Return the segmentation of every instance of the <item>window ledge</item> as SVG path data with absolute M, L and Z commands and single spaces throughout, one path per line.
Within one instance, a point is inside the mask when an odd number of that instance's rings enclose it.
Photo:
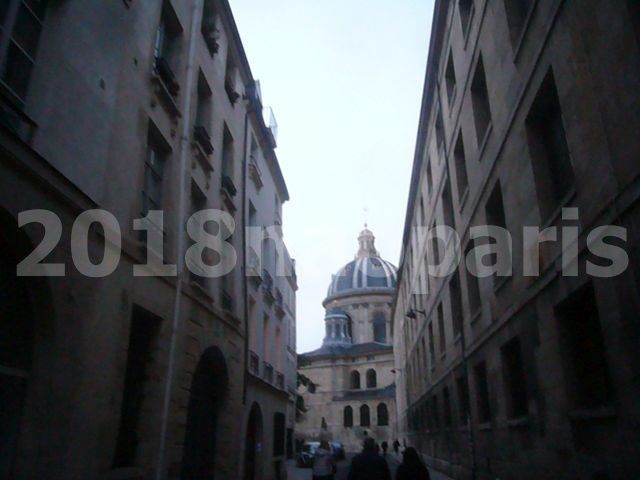
M 615 407 L 611 406 L 604 406 L 600 407 L 585 409 L 579 409 L 573 410 L 569 412 L 569 419 L 576 421 L 581 421 L 601 419 L 613 418 L 617 417 L 617 413 Z

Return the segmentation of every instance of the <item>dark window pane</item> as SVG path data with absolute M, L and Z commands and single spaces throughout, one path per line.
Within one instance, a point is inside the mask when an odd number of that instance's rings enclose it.
M 25 50 L 28 55 L 33 59 L 35 56 L 41 29 L 41 24 L 27 8 L 23 4 L 19 9 L 12 35 L 14 41 Z
M 12 91 L 20 100 L 24 100 L 26 96 L 30 76 L 33 65 L 30 59 L 11 41 L 8 51 L 5 71 L 3 76 L 3 80 Z

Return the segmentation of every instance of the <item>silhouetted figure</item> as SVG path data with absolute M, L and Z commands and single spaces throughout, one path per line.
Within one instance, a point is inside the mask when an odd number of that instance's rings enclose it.
M 411 447 L 407 447 L 403 453 L 403 461 L 396 473 L 396 480 L 430 480 L 430 475 L 427 469 L 422 462 L 415 448 Z
M 399 442 L 397 438 L 393 443 L 393 448 L 396 455 L 400 454 L 399 453 L 400 442 Z
M 383 441 L 381 445 L 381 447 L 383 451 L 383 456 L 387 456 L 388 444 L 386 441 Z
M 312 476 L 313 480 L 333 480 L 336 472 L 336 467 L 335 460 L 331 451 L 328 441 L 324 440 L 321 443 L 314 456 L 314 461 L 312 471 Z
M 348 476 L 348 480 L 391 480 L 391 475 L 386 460 L 376 453 L 376 444 L 373 438 L 369 437 L 365 439 L 362 453 L 355 456 L 352 460 Z

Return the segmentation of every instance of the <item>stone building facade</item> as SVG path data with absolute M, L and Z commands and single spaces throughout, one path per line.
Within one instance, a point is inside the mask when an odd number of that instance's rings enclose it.
M 323 306 L 325 310 L 325 337 L 321 348 L 298 356 L 299 372 L 313 382 L 310 386 L 300 386 L 299 391 L 303 398 L 306 411 L 296 425 L 296 437 L 305 441 L 324 439 L 343 442 L 346 451 L 360 451 L 364 438 L 370 436 L 380 443 L 386 440 L 390 446 L 393 441 L 393 426 L 395 418 L 395 381 L 390 314 L 393 295 L 396 284 L 396 268 L 381 257 L 375 247 L 374 234 L 366 228 L 358 236 L 359 249 L 355 259 L 344 266 L 332 278 Z
M 0 478 L 47 479 L 102 478 L 273 478 L 273 457 L 283 457 L 266 448 L 258 460 L 246 447 L 254 398 L 250 394 L 248 300 L 256 296 L 250 272 L 264 271 L 250 253 L 244 227 L 250 225 L 250 205 L 264 214 L 260 222 L 281 220 L 281 206 L 289 198 L 275 152 L 275 123 L 263 114 L 259 86 L 253 77 L 227 0 L 122 1 L 90 2 L 9 0 L 0 9 Z M 203 239 L 186 235 L 192 213 L 210 208 L 226 212 L 226 220 L 204 226 L 209 235 L 233 234 L 226 239 L 236 252 L 236 267 L 223 277 L 209 278 L 204 270 L 221 260 L 206 248 L 203 265 L 185 259 L 185 252 Z M 285 413 L 285 425 L 293 427 L 290 397 L 295 380 L 294 347 L 287 343 L 282 382 L 276 376 L 270 384 L 278 393 L 261 408 Z M 272 282 L 286 297 L 281 350 L 295 332 L 295 273 L 287 270 Z M 87 210 L 104 209 L 113 221 L 102 227 L 92 224 L 85 241 L 77 218 Z M 117 256 L 112 272 L 96 274 L 87 263 L 102 264 L 105 256 Z M 52 264 L 38 269 L 23 260 L 41 244 L 43 263 Z M 158 209 L 164 212 L 161 225 L 159 217 L 137 221 Z M 43 209 L 51 212 L 24 217 L 24 211 Z M 273 350 L 277 337 L 267 336 L 268 347 Z M 19 263 L 29 276 L 16 276 Z M 253 185 L 260 180 L 265 185 L 257 194 Z
M 436 2 L 404 235 L 397 296 L 394 301 L 393 318 L 397 380 L 398 430 L 407 442 L 416 446 L 430 465 L 456 478 L 603 478 L 616 479 L 637 478 L 640 472 L 636 446 L 640 365 L 637 360 L 640 304 L 640 173 L 638 132 L 640 105 L 640 16 L 636 1 L 551 0 L 519 1 L 460 0 Z M 513 275 L 476 277 L 466 267 L 497 261 L 477 256 L 477 246 L 491 247 L 485 235 L 475 239 L 470 227 L 491 224 L 509 229 L 513 247 L 500 247 L 498 254 L 511 253 Z M 587 272 L 588 266 L 605 266 L 626 256 L 618 248 L 608 261 L 592 248 L 598 240 L 588 235 L 602 224 L 627 228 L 627 241 L 606 240 L 629 254 L 630 266 L 609 279 Z M 420 227 L 449 226 L 458 234 L 466 263 L 450 265 L 454 235 L 435 241 Z M 523 244 L 524 226 L 559 227 L 556 240 L 550 232 L 539 245 Z M 577 261 L 562 262 L 563 253 L 577 252 Z M 539 269 L 539 275 L 525 275 L 524 265 Z

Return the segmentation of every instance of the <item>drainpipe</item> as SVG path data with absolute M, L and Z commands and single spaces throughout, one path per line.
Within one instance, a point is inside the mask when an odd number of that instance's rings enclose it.
M 166 478 L 166 449 L 171 393 L 175 371 L 177 334 L 180 328 L 180 317 L 184 269 L 185 222 L 187 169 L 190 138 L 191 116 L 191 95 L 194 83 L 195 67 L 194 61 L 195 55 L 195 49 L 198 31 L 198 21 L 203 8 L 203 0 L 193 0 L 191 26 L 187 55 L 185 87 L 183 91 L 183 122 L 180 140 L 178 205 L 177 224 L 177 252 L 176 256 L 177 270 L 177 277 L 172 320 L 170 335 L 169 356 L 164 388 L 161 418 L 160 441 L 155 479 L 162 480 Z

